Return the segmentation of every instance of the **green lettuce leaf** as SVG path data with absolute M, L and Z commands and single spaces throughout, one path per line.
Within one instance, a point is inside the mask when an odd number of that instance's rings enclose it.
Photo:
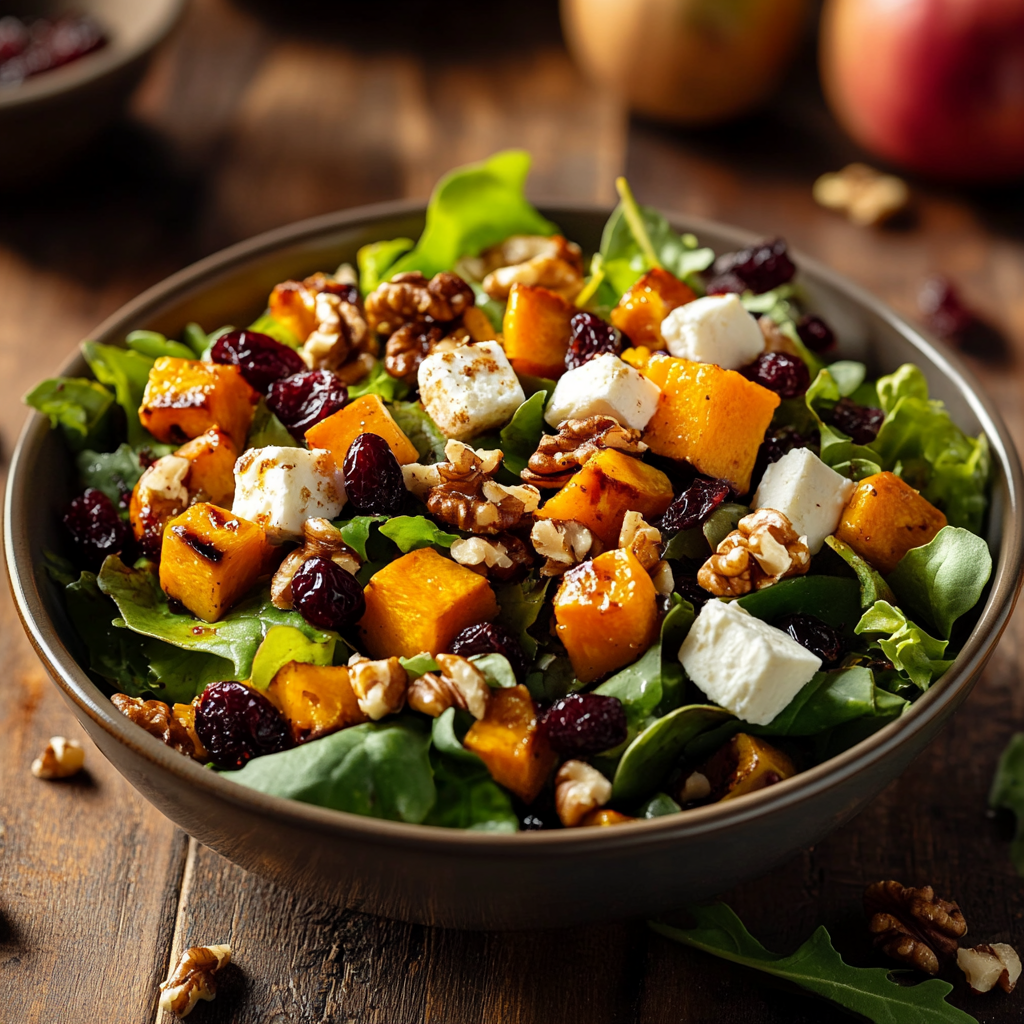
M 991 786 L 988 801 L 990 808 L 1008 810 L 1015 815 L 1017 824 L 1016 831 L 1010 850 L 1011 861 L 1019 875 L 1024 876 L 1024 731 L 1014 734 L 1001 754 Z
M 912 622 L 898 609 L 885 601 L 879 600 L 865 612 L 855 628 L 857 634 L 879 635 L 874 641 L 896 669 L 904 674 L 922 690 L 928 689 L 932 682 L 948 669 L 953 660 L 943 660 L 948 641 L 935 639 Z
M 861 609 L 867 609 L 877 601 L 885 601 L 891 604 L 896 604 L 895 595 L 883 577 L 862 558 L 846 543 L 832 536 L 825 538 L 825 543 L 843 559 L 853 570 L 856 575 L 860 590 Z
M 386 523 L 389 517 L 369 515 L 367 516 L 356 516 L 349 520 L 336 520 L 332 524 L 341 531 L 342 538 L 346 545 L 354 550 L 365 563 L 371 557 L 368 551 L 368 544 L 370 543 L 374 525 Z
M 505 656 L 498 653 L 471 656 L 470 660 L 484 676 L 488 686 L 494 689 L 512 688 L 517 685 L 517 680 L 511 664 Z
M 366 377 L 359 382 L 349 386 L 348 393 L 350 400 L 369 394 L 375 394 L 389 404 L 406 398 L 412 390 L 405 382 L 388 374 L 383 361 L 378 360 Z
M 805 395 L 805 404 L 813 417 L 821 436 L 820 459 L 838 472 L 854 471 L 851 478 L 859 479 L 880 472 L 884 467 L 878 461 L 878 454 L 872 447 L 855 444 L 849 436 L 841 432 L 825 420 L 831 416 L 831 411 L 843 396 L 838 383 L 827 368 L 821 368 Z
M 268 407 L 264 398 L 260 398 L 255 408 L 246 441 L 246 448 L 260 448 L 270 446 L 301 448 L 305 446 L 295 438 Z
M 389 519 L 379 527 L 380 534 L 393 542 L 403 554 L 425 547 L 447 550 L 460 536 L 442 531 L 433 521 L 423 516 L 397 516 Z
M 361 291 L 364 296 L 370 293 L 389 276 L 389 270 L 401 256 L 414 248 L 415 243 L 412 239 L 402 237 L 380 241 L 362 246 L 357 253 L 357 263 L 359 274 L 359 283 Z
M 396 422 L 417 450 L 421 461 L 428 463 L 445 461 L 445 447 L 448 440 L 418 402 L 395 401 L 388 407 Z
M 71 451 L 79 452 L 88 447 L 104 447 L 111 435 L 109 413 L 114 401 L 114 395 L 102 384 L 90 379 L 59 377 L 43 381 L 25 395 L 23 402 L 49 417 L 52 429 L 60 428 Z
M 279 669 L 291 661 L 315 665 L 328 666 L 332 664 L 335 652 L 336 638 L 332 636 L 322 642 L 313 641 L 306 634 L 292 626 L 278 625 L 268 629 L 254 656 L 251 672 L 251 683 L 256 689 L 264 690 L 268 687 Z
M 76 465 L 82 485 L 87 488 L 91 487 L 100 490 L 117 505 L 126 492 L 131 492 L 142 473 L 142 467 L 137 453 L 127 444 L 121 444 L 114 452 L 99 452 L 88 449 L 79 453 L 76 459 Z
M 154 360 L 161 357 L 170 357 L 188 359 L 194 359 L 195 355 L 191 348 L 179 342 L 167 338 L 159 332 L 146 330 L 136 330 L 128 334 L 125 339 L 126 347 Z
M 143 427 L 139 419 L 139 409 L 150 371 L 156 360 L 137 352 L 87 340 L 82 347 L 83 354 L 98 381 L 114 390 L 117 402 L 125 412 L 128 442 L 134 449 L 152 443 L 156 440 Z

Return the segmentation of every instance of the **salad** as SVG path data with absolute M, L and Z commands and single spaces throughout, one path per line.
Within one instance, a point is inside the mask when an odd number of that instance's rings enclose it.
M 864 364 L 836 357 L 834 331 L 812 310 L 782 239 L 718 255 L 635 201 L 625 181 L 596 253 L 586 254 L 525 200 L 529 155 L 512 150 L 448 174 L 433 192 L 421 238 L 385 239 L 360 249 L 356 263 L 276 285 L 263 315 L 247 327 L 188 324 L 179 339 L 135 330 L 121 347 L 85 342 L 92 379 L 58 378 L 39 384 L 25 400 L 50 418 L 74 452 L 81 492 L 65 511 L 67 550 L 46 557 L 81 642 L 81 659 L 126 716 L 177 750 L 246 787 L 336 809 L 414 823 L 499 832 L 612 824 L 670 814 L 755 792 L 833 756 L 898 717 L 945 672 L 970 627 L 993 565 L 983 538 L 991 467 L 987 441 L 961 431 L 912 364 L 872 380 Z

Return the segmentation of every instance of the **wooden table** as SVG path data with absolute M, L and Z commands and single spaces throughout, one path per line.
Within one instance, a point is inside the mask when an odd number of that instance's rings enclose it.
M 141 289 L 203 254 L 267 228 L 319 212 L 403 195 L 425 198 L 440 172 L 509 144 L 534 151 L 533 195 L 559 200 L 613 201 L 612 178 L 625 170 L 642 201 L 783 235 L 914 317 L 916 291 L 927 272 L 947 271 L 1004 338 L 1004 348 L 971 360 L 1020 442 L 1024 434 L 1019 353 L 1024 346 L 1024 202 L 1019 188 L 972 194 L 920 184 L 914 224 L 887 232 L 859 229 L 814 206 L 809 191 L 814 177 L 858 154 L 827 118 L 809 70 L 797 73 L 770 110 L 730 127 L 690 133 L 628 120 L 620 105 L 582 81 L 562 49 L 551 4 L 495 4 L 488 24 L 469 2 L 446 5 L 443 19 L 424 4 L 357 16 L 347 4 L 335 23 L 322 24 L 327 4 L 290 5 L 292 24 L 283 24 L 273 4 L 197 0 L 136 96 L 132 117 L 58 179 L 0 199 L 0 431 L 8 451 L 25 416 L 17 397 L 57 366 L 96 323 Z M 237 868 L 190 840 L 139 797 L 89 745 L 86 777 L 51 785 L 32 778 L 28 766 L 51 734 L 83 735 L 28 647 L 5 589 L 0 600 L 0 703 L 7 723 L 0 741 L 0 1022 L 157 1021 L 157 984 L 182 946 L 230 940 L 236 960 L 217 1000 L 195 1011 L 196 1022 L 447 1021 L 599 1022 L 674 1021 L 810 1022 L 834 1018 L 829 1007 L 652 934 L 640 921 L 530 934 L 469 934 L 399 924 L 298 899 Z M 1016 666 L 1023 631 L 1018 613 L 971 699 L 930 749 L 856 820 L 781 868 L 726 897 L 768 947 L 788 951 L 823 922 L 849 960 L 871 963 L 859 901 L 865 883 L 885 876 L 935 888 L 962 903 L 974 940 L 1024 942 L 1024 886 L 1009 865 L 1006 827 L 986 815 L 985 796 L 998 751 L 1024 720 L 1024 696 Z M 960 984 L 953 998 L 983 1021 L 1006 1022 L 1024 1018 L 1024 995 L 971 998 Z

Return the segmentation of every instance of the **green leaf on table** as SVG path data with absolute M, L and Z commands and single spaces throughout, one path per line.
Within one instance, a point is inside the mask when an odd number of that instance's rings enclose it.
M 300 349 L 303 344 L 303 339 L 299 338 L 291 329 L 267 312 L 260 316 L 249 326 L 249 330 L 265 334 L 284 345 L 293 349 Z M 211 335 L 208 340 L 211 344 L 215 337 Z
M 425 228 L 414 249 L 399 258 L 386 272 L 389 278 L 400 272 L 419 271 L 429 278 L 441 271 L 451 270 L 458 259 L 464 256 L 473 256 L 515 234 L 552 236 L 558 233 L 558 227 L 547 220 L 528 202 L 523 191 L 530 164 L 530 154 L 521 150 L 507 150 L 495 154 L 483 161 L 458 168 L 445 175 L 434 189 L 427 208 Z
M 256 405 L 246 440 L 246 448 L 260 448 L 270 446 L 304 448 L 303 444 L 296 439 L 267 405 L 265 399 L 261 397 Z
M 506 657 L 498 652 L 472 656 L 470 660 L 483 675 L 489 687 L 496 689 L 511 688 L 517 685 L 517 681 L 514 670 Z
M 500 433 L 501 448 L 504 454 L 503 466 L 518 477 L 527 464 L 528 460 L 535 451 L 543 433 L 544 424 L 543 415 L 548 396 L 545 391 L 541 390 L 536 392 L 519 407 L 508 424 Z
M 50 418 L 51 428 L 61 430 L 71 451 L 79 452 L 88 447 L 103 447 L 110 435 L 109 413 L 115 397 L 104 385 L 91 379 L 59 377 L 43 381 L 25 395 L 23 402 Z
M 263 690 L 267 689 L 279 669 L 292 661 L 328 667 L 333 661 L 337 638 L 330 636 L 323 642 L 315 641 L 294 626 L 276 625 L 268 629 L 253 658 L 251 673 L 251 683 L 256 689 Z
M 1015 835 L 1010 848 L 1011 861 L 1019 875 L 1024 876 L 1024 731 L 1014 734 L 1000 756 L 989 794 L 988 803 L 991 808 L 1008 810 L 1014 814 L 1017 822 Z
M 512 805 L 510 796 L 493 779 L 480 760 L 475 764 L 464 759 L 438 755 L 436 751 L 431 757 L 437 796 L 434 806 L 422 823 L 427 825 L 487 832 L 510 833 L 519 831 L 519 822 Z
M 909 550 L 889 575 L 887 581 L 898 597 L 900 605 L 938 631 L 940 636 L 948 638 L 957 619 L 976 605 L 991 574 L 992 560 L 987 543 L 980 537 L 963 528 L 945 526 L 928 544 Z
M 934 638 L 912 622 L 899 610 L 888 602 L 880 600 L 864 613 L 854 631 L 858 635 L 875 635 L 875 642 L 896 669 L 904 674 L 922 690 L 927 690 L 933 681 L 948 669 L 952 661 L 943 659 L 948 641 Z
M 396 401 L 389 405 L 389 410 L 398 425 L 418 451 L 421 462 L 430 463 L 445 461 L 445 447 L 448 440 L 418 402 Z
M 151 369 L 155 360 L 137 352 L 87 340 L 82 347 L 83 354 L 92 371 L 99 382 L 113 389 L 118 403 L 125 412 L 128 443 L 135 449 L 154 440 L 139 421 L 139 409 Z
M 891 980 L 891 971 L 885 968 L 858 968 L 847 965 L 832 945 L 828 931 L 822 926 L 790 956 L 783 956 L 770 952 L 750 934 L 735 913 L 724 903 L 689 907 L 688 912 L 696 922 L 693 928 L 682 929 L 659 922 L 649 922 L 651 928 L 666 938 L 793 983 L 877 1024 L 977 1024 L 975 1018 L 944 1001 L 954 986 L 937 979 L 930 979 L 911 986 L 902 985 Z
M 435 804 L 436 792 L 429 758 L 430 732 L 417 718 L 406 717 L 354 726 L 284 751 L 252 759 L 242 770 L 223 772 L 224 777 L 261 792 L 351 813 L 411 823 L 421 823 Z
M 357 253 L 357 265 L 359 273 L 359 284 L 361 293 L 365 296 L 376 289 L 378 285 L 388 278 L 390 269 L 400 257 L 414 248 L 415 242 L 410 238 L 400 237 L 393 239 L 379 241 L 362 246 Z
M 80 452 L 76 458 L 76 466 L 82 485 L 87 488 L 91 487 L 100 490 L 117 505 L 126 492 L 131 492 L 143 471 L 137 452 L 124 442 L 114 452 L 100 452 L 89 449 Z
M 550 580 L 534 580 L 529 578 L 521 583 L 511 583 L 498 585 L 494 588 L 499 607 L 499 613 L 495 621 L 518 639 L 529 659 L 536 657 L 538 643 L 528 632 L 536 621 L 543 606 Z
M 171 357 L 191 360 L 196 358 L 191 348 L 179 342 L 167 338 L 159 332 L 147 330 L 138 330 L 130 332 L 126 337 L 125 343 L 128 348 L 154 360 L 161 357 Z
M 403 554 L 421 548 L 430 547 L 446 550 L 460 537 L 456 534 L 448 533 L 442 530 L 431 520 L 423 516 L 397 516 L 386 520 L 379 528 L 380 534 L 393 542 Z
M 825 543 L 843 559 L 854 570 L 860 589 L 861 609 L 870 608 L 876 601 L 885 601 L 891 604 L 896 604 L 896 598 L 885 579 L 845 542 L 833 536 L 825 537 Z
M 349 400 L 371 394 L 378 395 L 384 402 L 391 403 L 407 398 L 411 390 L 408 384 L 388 373 L 382 360 L 378 360 L 373 366 L 367 376 L 360 381 L 348 387 Z

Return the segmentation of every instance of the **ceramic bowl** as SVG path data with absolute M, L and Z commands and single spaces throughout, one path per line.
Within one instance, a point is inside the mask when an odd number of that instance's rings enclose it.
M 365 911 L 416 922 L 463 928 L 515 928 L 571 925 L 593 920 L 648 915 L 717 893 L 773 868 L 851 818 L 919 754 L 966 697 L 999 639 L 1017 597 L 1022 563 L 1021 467 L 1002 419 L 955 356 L 929 341 L 866 293 L 808 258 L 796 257 L 813 304 L 837 329 L 845 356 L 864 359 L 879 374 L 913 360 L 963 429 L 986 432 L 992 449 L 994 476 L 987 536 L 995 560 L 994 576 L 976 625 L 951 669 L 898 720 L 828 762 L 759 793 L 674 815 L 612 827 L 497 835 L 402 824 L 328 810 L 267 795 L 236 785 L 173 751 L 122 716 L 82 667 L 82 651 L 55 587 L 43 573 L 43 551 L 62 549 L 60 514 L 76 488 L 72 460 L 43 415 L 31 414 L 14 455 L 6 499 L 5 546 L 13 593 L 27 633 L 53 679 L 97 746 L 147 799 L 196 839 L 246 868 L 297 892 Z M 150 328 L 175 336 L 192 319 L 210 329 L 225 323 L 246 324 L 261 312 L 274 283 L 353 260 L 359 245 L 384 238 L 418 235 L 423 225 L 423 208 L 392 204 L 335 214 L 274 231 L 211 256 L 159 284 L 109 318 L 92 337 L 117 345 L 131 329 Z M 596 247 L 607 210 L 549 206 L 545 213 L 586 248 Z M 750 242 L 750 236 L 729 227 L 679 217 L 674 224 L 722 252 Z M 62 372 L 85 376 L 87 365 L 76 356 Z

